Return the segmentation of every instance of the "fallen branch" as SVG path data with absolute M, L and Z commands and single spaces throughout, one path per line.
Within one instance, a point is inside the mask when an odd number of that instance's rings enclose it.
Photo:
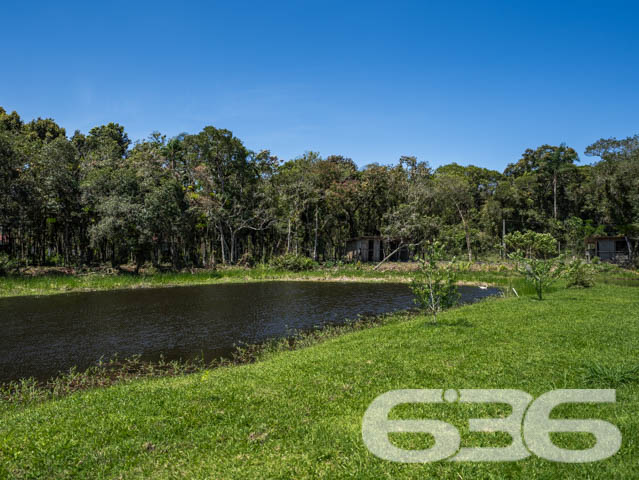
M 403 244 L 400 244 L 400 246 L 388 255 L 379 263 L 373 268 L 374 272 L 376 270 L 392 256 L 404 246 Z
M 406 244 L 400 243 L 399 247 L 392 252 L 383 259 L 380 263 L 376 265 L 373 269 L 375 271 L 384 263 L 397 252 L 402 248 L 405 247 L 414 247 L 421 244 L 424 241 L 419 241 L 421 242 L 410 244 Z

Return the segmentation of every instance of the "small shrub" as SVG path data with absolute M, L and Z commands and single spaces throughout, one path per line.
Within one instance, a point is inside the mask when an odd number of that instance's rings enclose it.
M 6 275 L 12 271 L 17 270 L 19 266 L 19 262 L 15 260 L 10 258 L 6 253 L 0 253 L 0 276 Z
M 344 262 L 340 260 L 328 260 L 323 263 L 324 268 L 336 268 L 344 266 Z
M 149 262 L 146 262 L 143 266 L 143 273 L 146 275 L 156 275 L 162 271 L 156 266 Z
M 466 273 L 471 271 L 472 263 L 473 262 L 466 261 L 464 262 L 459 262 L 456 264 L 456 268 L 457 272 L 462 273 Z
M 302 255 L 290 254 L 286 254 L 281 256 L 275 257 L 271 260 L 269 264 L 272 268 L 296 272 L 311 270 L 317 266 L 317 263 L 311 259 Z
M 567 264 L 564 273 L 564 277 L 567 279 L 567 288 L 578 287 L 588 288 L 594 286 L 595 282 L 594 279 L 595 267 L 589 263 L 579 258 L 576 258 Z
M 64 264 L 64 259 L 62 255 L 55 253 L 57 254 L 51 255 L 47 255 L 46 258 L 46 264 L 48 265 L 59 266 Z
M 549 260 L 544 260 L 532 258 L 525 258 L 522 253 L 519 251 L 508 256 L 515 261 L 517 270 L 529 283 L 533 284 L 539 300 L 543 300 L 543 292 L 563 274 L 564 266 L 561 257 Z
M 524 256 L 530 258 L 547 258 L 552 256 L 556 253 L 557 247 L 557 242 L 551 234 L 543 233 L 539 233 L 531 231 L 521 232 L 517 231 L 504 236 L 504 241 L 508 249 L 518 252 L 523 252 Z
M 596 272 L 600 272 L 607 273 L 612 272 L 618 269 L 617 265 L 607 262 L 601 261 L 599 257 L 592 257 L 591 264 Z
M 433 321 L 437 322 L 437 314 L 444 309 L 454 306 L 459 300 L 460 296 L 455 282 L 456 278 L 453 262 L 444 267 L 438 267 L 437 262 L 443 258 L 443 250 L 439 242 L 426 247 L 426 253 L 420 269 L 417 274 L 413 279 L 410 286 L 411 290 L 415 296 L 415 302 L 420 308 L 429 312 L 433 317 Z

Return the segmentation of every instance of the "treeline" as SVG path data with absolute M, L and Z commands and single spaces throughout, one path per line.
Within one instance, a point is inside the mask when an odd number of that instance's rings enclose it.
M 254 264 L 288 252 L 321 260 L 341 259 L 348 238 L 366 235 L 383 235 L 413 245 L 418 252 L 424 240 L 440 240 L 450 253 L 471 258 L 500 252 L 504 221 L 507 233 L 527 230 L 551 233 L 565 249 L 583 252 L 585 236 L 595 233 L 632 233 L 639 223 L 639 137 L 599 140 L 586 149 L 585 155 L 597 157 L 595 164 L 581 165 L 576 151 L 566 146 L 544 146 L 526 151 L 502 172 L 474 166 L 446 165 L 433 170 L 428 164 L 406 155 L 394 165 L 371 164 L 359 170 L 351 159 L 336 155 L 321 157 L 312 151 L 290 161 L 281 161 L 267 151 L 253 152 L 229 131 L 206 126 L 199 134 L 184 134 L 169 139 L 155 132 L 148 140 L 132 144 L 123 127 L 113 123 L 93 128 L 86 135 L 77 131 L 71 137 L 50 118 L 24 122 L 16 112 L 8 113 L 0 107 L 0 252 L 23 265 L 85 265 L 125 263 L 209 267 L 218 264 Z

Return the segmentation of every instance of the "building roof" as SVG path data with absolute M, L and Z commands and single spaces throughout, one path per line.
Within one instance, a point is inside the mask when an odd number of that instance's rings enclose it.
M 623 236 L 625 235 L 610 236 L 601 235 L 597 236 L 593 236 L 585 238 L 586 242 L 590 242 L 600 240 L 625 240 L 631 237 Z

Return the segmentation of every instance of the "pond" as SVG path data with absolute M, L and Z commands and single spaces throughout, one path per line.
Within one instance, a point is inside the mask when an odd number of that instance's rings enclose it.
M 162 354 L 166 360 L 203 358 L 207 361 L 229 354 L 237 343 L 257 343 L 270 338 L 290 335 L 293 330 L 304 330 L 355 318 L 359 314 L 380 314 L 414 307 L 412 294 L 406 284 L 336 282 L 265 282 L 251 283 L 77 293 L 38 297 L 0 298 L 0 383 L 30 376 L 43 380 L 75 366 L 82 370 L 116 354 L 121 358 L 139 354 L 143 360 L 158 360 Z M 463 303 L 499 293 L 495 288 L 460 287 Z

